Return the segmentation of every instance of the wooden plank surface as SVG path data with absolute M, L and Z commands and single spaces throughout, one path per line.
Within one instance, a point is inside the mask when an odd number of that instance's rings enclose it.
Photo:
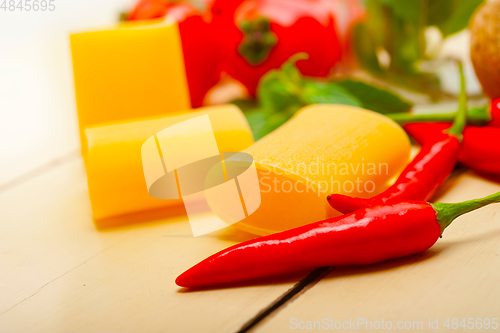
M 278 298 L 305 275 L 299 274 L 284 281 L 277 280 L 231 288 L 188 292 L 174 285 L 174 277 L 190 266 L 213 252 L 252 236 L 231 229 L 197 238 L 191 236 L 189 225 L 184 216 L 98 232 L 92 224 L 82 160 L 75 158 L 43 174 L 0 194 L 0 296 L 0 332 L 235 332 L 245 323 Z M 447 318 L 499 318 L 500 290 L 500 207 L 494 205 L 459 218 L 445 233 L 444 237 L 431 250 L 419 255 L 365 267 L 336 268 L 318 282 L 312 283 L 300 293 L 279 307 L 251 331 L 258 332 L 292 332 L 290 319 L 301 321 L 331 319 L 342 321 L 365 318 L 371 321 L 391 321 L 395 326 L 398 321 L 424 322 L 439 319 L 440 331 L 448 331 L 443 325 Z M 467 171 L 448 183 L 439 200 L 452 203 L 500 191 L 500 185 L 480 178 Z
M 1 226 L 0 233 L 0 332 L 218 332 L 235 331 L 254 315 L 285 292 L 305 275 L 300 273 L 286 281 L 268 281 L 257 285 L 236 287 L 222 290 L 185 292 L 174 284 L 175 277 L 193 264 L 214 252 L 251 236 L 231 229 L 193 239 L 188 222 L 184 216 L 105 231 L 97 231 L 92 222 L 84 172 L 81 160 L 76 159 L 45 174 L 0 195 Z

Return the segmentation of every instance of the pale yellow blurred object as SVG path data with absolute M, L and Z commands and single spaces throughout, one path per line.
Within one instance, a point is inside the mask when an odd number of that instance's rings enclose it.
M 308 106 L 299 111 L 294 117 L 279 129 L 260 140 L 244 151 L 253 157 L 258 171 L 261 193 L 261 205 L 254 213 L 234 226 L 255 234 L 263 235 L 290 229 L 340 214 L 328 206 L 326 198 L 328 194 L 338 193 L 359 197 L 370 197 L 384 190 L 391 179 L 402 171 L 408 161 L 410 154 L 410 140 L 401 127 L 387 117 L 371 111 L 349 106 L 324 104 Z
M 209 116 L 206 114 L 181 121 L 156 133 L 145 141 L 141 148 L 142 162 L 146 184 L 150 195 L 156 198 L 170 200 L 182 198 L 191 227 L 194 236 L 200 236 L 226 227 L 245 218 L 246 214 L 250 214 L 260 205 L 260 192 L 257 174 L 250 155 L 239 152 L 220 152 Z M 245 161 L 232 161 L 229 157 L 245 155 Z
M 220 153 L 241 151 L 252 145 L 253 139 L 249 126 L 242 112 L 235 105 L 222 105 L 197 109 L 173 116 L 153 118 L 148 120 L 129 122 L 124 122 L 89 128 L 85 131 L 89 146 L 86 162 L 89 190 L 94 219 L 98 221 L 105 220 L 113 217 L 150 210 L 173 207 L 182 205 L 182 200 L 164 200 L 155 198 L 149 195 L 144 176 L 141 155 L 141 148 L 146 140 L 165 128 L 189 119 L 203 115 L 208 115 Z
M 73 65 L 75 89 L 82 148 L 82 152 L 85 156 L 87 149 L 84 131 L 87 127 L 108 122 L 158 115 L 190 109 L 189 92 L 185 73 L 182 46 L 177 24 L 160 21 L 153 21 L 146 24 L 130 24 L 122 25 L 106 30 L 79 33 L 70 35 Z

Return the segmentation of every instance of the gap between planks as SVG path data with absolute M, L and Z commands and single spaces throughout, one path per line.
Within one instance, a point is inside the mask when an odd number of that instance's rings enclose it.
M 22 303 L 26 301 L 37 294 L 43 289 L 47 286 L 77 269 L 93 259 L 106 252 L 114 247 L 119 244 L 133 236 L 126 236 L 112 244 L 104 249 L 103 249 L 92 255 L 79 264 L 70 269 L 49 281 L 37 289 L 34 293 L 18 302 L 14 304 L 9 308 L 0 313 L 0 317 L 6 313 L 10 311 Z
M 53 168 L 64 165 L 80 157 L 80 150 L 78 149 L 70 152 L 60 157 L 54 159 L 48 162 L 25 173 L 24 174 L 2 184 L 0 184 L 0 194 L 12 189 L 20 185 L 44 174 L 52 170 Z
M 331 272 L 335 267 L 322 267 L 314 270 L 273 302 L 259 312 L 236 331 L 236 333 L 245 333 L 254 331 L 262 321 L 268 318 L 273 314 L 278 311 L 289 302 L 293 301 L 296 298 L 312 287 Z

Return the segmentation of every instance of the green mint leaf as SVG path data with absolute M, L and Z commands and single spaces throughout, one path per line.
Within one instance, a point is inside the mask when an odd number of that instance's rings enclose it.
M 301 107 L 312 104 L 340 104 L 366 108 L 381 113 L 403 112 L 411 109 L 412 104 L 391 91 L 360 81 L 349 79 L 336 82 L 325 82 L 302 76 L 295 63 L 306 56 L 298 54 L 291 58 L 279 69 L 269 71 L 260 81 L 257 94 L 258 103 L 246 101 L 234 101 L 244 112 L 256 140 L 261 138 L 278 128 L 291 118 Z
M 267 73 L 261 78 L 257 91 L 257 95 L 260 105 L 264 112 L 275 113 L 289 108 L 293 106 L 302 104 L 300 100 L 302 80 L 302 75 L 295 64 L 298 60 L 307 59 L 308 55 L 304 53 L 299 53 L 292 56 L 288 61 L 284 63 L 280 69 L 272 70 Z
M 245 115 L 252 131 L 254 138 L 254 140 L 258 140 L 270 133 L 282 125 L 292 117 L 294 113 L 299 109 L 295 110 L 287 110 L 280 112 L 272 114 L 257 109 L 251 112 L 245 113 Z
M 447 37 L 453 34 L 457 33 L 461 31 L 467 27 L 472 15 L 477 8 L 485 1 L 481 0 L 447 0 L 453 2 L 453 10 L 451 16 L 444 22 L 438 25 L 438 27 L 441 31 L 444 37 Z
M 246 117 L 252 132 L 255 140 L 259 139 L 263 136 L 262 133 L 266 125 L 266 120 L 268 116 L 269 115 L 265 113 L 260 110 L 256 109 L 256 110 L 249 112 L 245 112 L 245 117 Z
M 443 25 L 452 15 L 454 10 L 456 0 L 428 0 L 428 9 L 427 26 L 435 26 L 439 27 Z
M 386 4 L 390 6 L 394 15 L 406 21 L 414 22 L 418 22 L 420 20 L 423 7 L 425 1 L 419 0 L 385 0 Z
M 250 99 L 237 99 L 230 102 L 235 105 L 244 113 L 249 113 L 254 111 L 258 109 L 259 107 L 257 101 Z
M 302 100 L 307 104 L 340 104 L 361 107 L 362 103 L 354 96 L 346 90 L 336 83 L 332 82 L 328 82 L 306 81 L 303 88 Z
M 366 82 L 350 79 L 340 81 L 335 83 L 356 98 L 361 102 L 362 107 L 379 113 L 386 114 L 400 112 L 405 112 L 409 110 L 413 107 L 413 104 L 392 91 L 366 83 Z

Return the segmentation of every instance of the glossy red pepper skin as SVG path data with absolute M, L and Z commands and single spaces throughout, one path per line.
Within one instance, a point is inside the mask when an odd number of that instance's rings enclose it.
M 230 247 L 207 258 L 180 275 L 176 280 L 176 284 L 183 287 L 197 287 L 219 285 L 251 280 L 319 267 L 346 265 L 361 265 L 370 264 L 423 252 L 432 246 L 440 237 L 442 228 L 438 222 L 436 212 L 432 206 L 424 202 L 401 202 L 396 204 L 363 209 L 350 214 L 314 223 L 279 233 L 247 241 Z
M 209 13 L 201 11 L 188 2 L 171 2 L 164 0 L 142 0 L 137 6 L 129 15 L 128 20 L 141 20 L 168 16 L 179 23 L 179 29 L 184 57 L 186 75 L 190 93 L 191 105 L 193 108 L 202 106 L 205 95 L 219 80 L 221 75 L 222 65 L 221 58 L 223 56 L 219 39 L 217 25 L 213 23 Z M 207 6 L 212 0 L 204 0 Z
M 333 194 L 328 197 L 328 201 L 331 207 L 344 214 L 350 213 L 362 208 L 382 205 L 399 201 L 410 200 L 420 200 L 425 201 L 429 200 L 448 177 L 455 167 L 460 149 L 460 143 L 457 138 L 453 135 L 442 133 L 442 137 L 434 141 L 429 141 L 423 145 L 419 153 L 407 167 L 403 171 L 394 184 L 380 194 L 368 199 L 356 198 L 338 194 Z
M 491 101 L 490 106 L 490 111 L 491 119 L 488 123 L 488 126 L 493 127 L 500 127 L 500 98 L 495 98 Z
M 327 197 L 329 203 L 331 207 L 342 213 L 349 213 L 361 208 L 381 205 L 406 200 L 426 200 L 430 199 L 451 173 L 456 165 L 462 138 L 462 134 L 467 122 L 467 105 L 466 84 L 462 64 L 458 63 L 460 78 L 459 111 L 454 115 L 454 121 L 452 127 L 429 140 L 423 145 L 420 152 L 404 170 L 392 186 L 380 194 L 369 199 L 355 198 L 338 194 L 333 194 Z
M 498 143 L 500 136 L 500 128 L 490 127 L 467 126 L 464 131 L 463 135 L 463 139 L 458 157 L 458 161 L 462 164 L 477 172 L 493 176 L 500 176 L 500 146 Z M 435 140 L 443 135 L 442 131 L 447 129 L 451 125 L 447 123 L 415 123 L 405 125 L 404 128 L 419 144 L 424 145 L 430 141 Z
M 334 65 L 340 61 L 342 56 L 342 49 L 333 14 L 326 6 L 324 0 L 247 0 L 235 11 L 235 25 L 228 28 L 226 43 L 227 55 L 227 65 L 225 69 L 229 75 L 241 82 L 248 90 L 251 96 L 255 96 L 258 83 L 261 77 L 270 70 L 278 68 L 295 53 L 306 52 L 310 59 L 298 61 L 297 66 L 304 75 L 316 77 L 327 77 Z M 270 23 L 270 34 L 276 39 L 276 43 L 268 46 L 270 51 L 257 63 L 252 63 L 243 55 L 240 47 L 245 43 L 245 34 L 240 29 L 244 23 L 253 24 L 263 19 Z M 259 37 L 259 32 L 254 35 Z

